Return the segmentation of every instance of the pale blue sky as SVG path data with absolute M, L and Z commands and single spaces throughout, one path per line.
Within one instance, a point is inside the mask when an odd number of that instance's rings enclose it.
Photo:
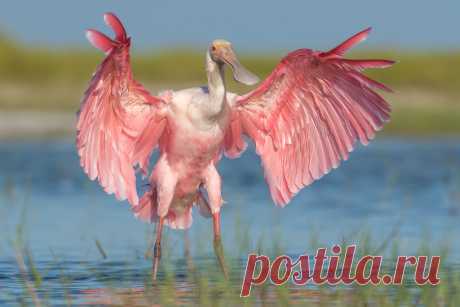
M 90 27 L 105 29 L 102 19 L 103 11 L 115 11 L 126 24 L 134 43 L 139 49 L 150 48 L 167 48 L 173 46 L 190 46 L 203 49 L 214 38 L 224 38 L 233 42 L 237 49 L 252 50 L 282 51 L 298 47 L 323 48 L 330 47 L 342 39 L 368 26 L 373 26 L 374 30 L 368 42 L 368 46 L 376 46 L 432 49 L 460 48 L 460 0 L 430 1 L 403 1 L 399 0 L 373 1 L 277 1 L 245 1 L 241 0 L 223 1 L 202 0 L 190 1 L 92 1 L 88 0 L 76 1 L 27 1 L 21 0 L 4 2 L 0 11 L 0 29 L 23 42 L 29 44 L 52 45 L 56 46 L 69 45 L 87 46 L 83 33 L 84 29 Z

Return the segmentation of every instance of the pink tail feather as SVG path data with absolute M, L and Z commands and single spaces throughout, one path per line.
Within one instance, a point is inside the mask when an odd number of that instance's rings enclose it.
M 192 216 L 192 204 L 189 205 L 189 206 L 179 213 L 173 210 L 170 210 L 165 221 L 165 224 L 169 226 L 170 228 L 175 229 L 187 229 L 191 227 L 193 219 Z
M 145 222 L 152 223 L 158 221 L 157 206 L 157 202 L 156 189 L 151 189 L 144 194 L 140 200 L 138 205 L 133 208 L 133 212 L 136 217 Z M 164 224 L 174 229 L 188 229 L 192 224 L 193 219 L 192 216 L 192 208 L 194 203 L 190 203 L 189 206 L 178 211 L 173 208 L 170 208 L 165 218 Z M 205 217 L 210 217 L 211 213 L 206 200 L 203 196 L 201 192 L 198 192 L 198 196 L 195 204 L 199 207 L 199 213 Z

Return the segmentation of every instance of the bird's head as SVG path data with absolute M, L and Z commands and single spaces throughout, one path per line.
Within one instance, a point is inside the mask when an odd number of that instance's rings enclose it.
M 234 79 L 239 82 L 248 85 L 253 85 L 259 82 L 259 78 L 245 68 L 241 65 L 237 58 L 230 42 L 224 40 L 218 39 L 220 40 L 214 40 L 209 47 L 209 54 L 212 61 L 221 66 L 224 66 L 225 64 L 229 65 L 232 70 Z

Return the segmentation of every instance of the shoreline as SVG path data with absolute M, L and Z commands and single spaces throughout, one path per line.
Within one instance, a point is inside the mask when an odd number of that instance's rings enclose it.
M 382 136 L 389 136 L 419 138 L 442 137 L 460 137 L 460 96 L 456 94 L 447 94 L 436 91 L 429 91 L 412 88 L 396 89 L 394 93 L 383 95 L 391 103 L 392 110 L 391 119 L 377 135 Z M 76 99 L 67 99 L 60 95 L 55 96 L 56 103 L 47 104 L 45 102 L 39 110 L 35 105 L 25 106 L 17 101 L 26 101 L 24 97 L 3 97 L 0 93 L 0 140 L 10 140 L 21 139 L 74 137 L 75 133 L 78 105 L 71 107 L 64 103 L 58 104 L 57 101 L 76 101 Z M 1 103 L 8 100 L 11 104 Z
M 53 138 L 57 137 L 70 136 L 75 134 L 76 114 L 72 112 L 58 111 L 8 111 L 4 112 L 0 112 L 0 140 L 14 139 L 43 138 Z
M 40 111 L 10 110 L 5 112 L 0 111 L 0 141 L 17 140 L 49 139 L 70 138 L 75 137 L 76 117 L 76 113 L 68 111 Z M 411 120 L 405 116 L 408 114 L 415 118 L 426 118 L 426 114 L 422 109 L 418 114 L 414 114 L 414 110 L 405 107 L 398 112 L 393 111 L 392 119 L 381 131 L 377 132 L 376 137 L 397 137 L 418 139 L 427 138 L 456 138 L 460 137 L 460 125 L 453 125 L 448 123 L 459 118 L 454 114 L 450 114 L 449 110 L 445 110 L 446 114 L 442 115 L 438 112 L 434 112 L 430 113 L 437 121 L 427 120 L 424 127 L 416 127 L 411 124 Z M 445 120 L 438 118 L 445 116 Z

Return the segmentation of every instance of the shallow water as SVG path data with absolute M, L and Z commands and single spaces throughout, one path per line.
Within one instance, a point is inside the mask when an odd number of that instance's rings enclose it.
M 369 238 L 375 248 L 384 247 L 397 243 L 399 254 L 417 254 L 421 246 L 428 246 L 433 254 L 441 253 L 442 245 L 449 245 L 449 263 L 460 263 L 460 246 L 456 243 L 460 234 L 460 139 L 385 139 L 381 138 L 366 147 L 360 146 L 342 166 L 304 190 L 284 209 L 275 208 L 264 181 L 259 159 L 251 149 L 238 160 L 223 160 L 220 166 L 224 184 L 223 193 L 226 202 L 222 212 L 223 240 L 226 252 L 233 257 L 234 272 L 242 274 L 244 262 L 248 253 L 263 248 L 293 255 L 314 252 L 313 246 L 329 247 L 344 240 L 362 247 Z M 117 202 L 113 196 L 106 195 L 97 184 L 88 180 L 80 168 L 72 140 L 49 140 L 51 141 L 8 142 L 0 143 L 0 291 L 0 302 L 18 302 L 18 297 L 25 292 L 15 252 L 21 240 L 41 277 L 42 288 L 51 290 L 50 303 L 63 303 L 70 294 L 73 302 L 85 302 L 101 295 L 97 289 L 113 288 L 134 289 L 142 288 L 149 272 L 150 260 L 145 260 L 145 254 L 151 249 L 152 227 L 135 219 L 126 202 Z M 172 271 L 177 280 L 184 281 L 184 290 L 194 286 L 186 282 L 187 264 L 183 255 L 187 251 L 197 270 L 216 266 L 212 256 L 212 222 L 194 213 L 194 223 L 186 241 L 183 231 L 166 230 L 164 240 L 165 257 L 171 259 L 171 263 L 163 265 Z M 108 258 L 103 258 L 96 244 L 97 240 Z

